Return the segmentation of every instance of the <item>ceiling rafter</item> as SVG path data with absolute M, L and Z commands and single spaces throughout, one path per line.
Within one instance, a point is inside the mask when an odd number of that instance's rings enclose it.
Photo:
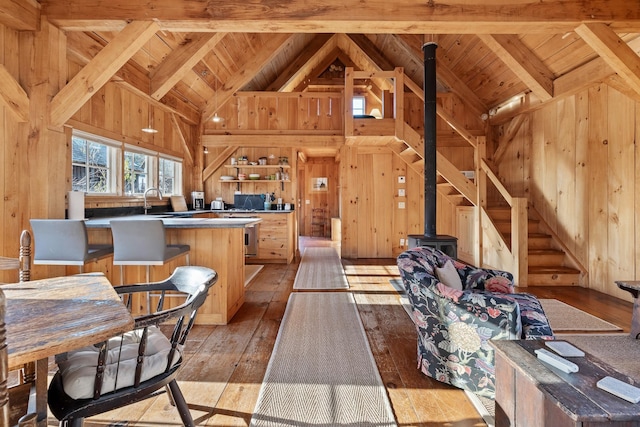
M 301 80 L 299 78 L 299 84 L 290 91 L 295 92 L 303 92 L 311 85 L 317 83 L 317 79 L 337 58 L 346 66 L 351 66 L 347 64 L 352 64 L 352 60 L 342 51 L 336 46 L 322 57 L 314 57 L 313 68 L 309 69 L 307 68 L 312 65 L 311 61 L 305 65 L 305 68 L 309 70 L 304 73 L 305 78 Z M 347 63 L 344 59 L 348 59 Z
M 41 5 L 35 0 L 0 0 L 0 24 L 19 31 L 37 31 L 40 27 Z
M 158 27 L 155 22 L 145 21 L 134 21 L 118 34 L 65 86 L 55 95 L 50 104 L 50 123 L 54 126 L 62 126 L 76 112 L 101 88 L 106 84 L 109 80 L 157 31 Z
M 478 116 L 488 111 L 488 106 L 447 66 L 442 58 L 443 53 L 441 49 L 436 49 L 436 74 L 437 80 L 447 87 L 455 94 Z M 396 41 L 397 48 L 401 48 L 406 54 L 411 56 L 413 60 L 423 64 L 422 49 L 422 45 L 418 46 L 408 43 L 404 37 L 397 35 L 392 36 Z
M 266 91 L 287 91 L 286 88 L 298 86 L 296 82 L 304 80 L 308 75 L 308 71 L 312 68 L 312 64 L 321 58 L 326 56 L 326 52 L 329 52 L 335 48 L 336 44 L 336 36 L 329 34 L 318 34 L 305 48 L 302 53 L 292 60 L 289 64 L 271 84 L 266 89 Z
M 539 58 L 519 40 L 516 36 L 506 35 L 478 34 L 479 39 L 504 62 L 542 101 L 549 101 L 553 96 L 553 75 Z
M 197 33 L 192 35 L 188 38 L 189 42 L 176 48 L 151 74 L 151 95 L 154 99 L 159 100 L 165 95 L 188 73 L 192 72 L 194 66 L 218 44 L 226 35 L 226 33 Z
M 228 101 L 232 97 L 235 92 L 239 90 L 253 78 L 257 72 L 261 69 L 282 50 L 286 48 L 295 35 L 287 34 L 276 34 L 253 56 L 242 66 L 241 70 L 233 75 L 222 87 L 218 88 L 219 93 L 216 98 L 208 101 L 203 110 L 202 115 L 202 122 L 210 119 L 218 109 Z
M 606 24 L 586 23 L 579 26 L 575 29 L 576 33 L 601 56 L 632 89 L 640 94 L 640 56 L 610 28 Z
M 200 112 L 191 104 L 182 97 L 176 95 L 173 90 L 164 96 L 160 102 L 156 101 L 149 96 L 149 91 L 150 83 L 147 75 L 140 66 L 129 61 L 112 76 L 111 81 L 126 88 L 139 96 L 147 98 L 151 101 L 155 102 L 157 106 L 176 114 L 183 118 L 187 123 L 194 124 L 199 123 L 200 117 Z M 93 59 L 92 53 L 101 51 L 105 47 L 85 33 L 76 32 L 72 32 L 67 35 L 67 53 L 69 58 L 74 62 L 81 66 L 85 66 Z

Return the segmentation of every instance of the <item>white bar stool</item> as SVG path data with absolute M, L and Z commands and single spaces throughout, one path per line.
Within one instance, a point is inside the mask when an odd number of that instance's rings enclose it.
M 89 245 L 86 226 L 84 220 L 56 219 L 31 219 L 30 221 L 33 232 L 35 249 L 33 259 L 33 264 L 44 265 L 69 265 L 78 266 L 81 274 L 85 264 L 113 254 L 113 245 Z

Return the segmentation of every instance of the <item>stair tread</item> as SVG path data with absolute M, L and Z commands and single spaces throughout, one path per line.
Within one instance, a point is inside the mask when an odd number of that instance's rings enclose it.
M 531 256 L 531 254 L 536 255 L 545 255 L 560 254 L 564 254 L 564 252 L 560 250 L 551 248 L 537 248 L 533 249 L 529 249 L 528 252 Z
M 561 266 L 530 266 L 528 270 L 528 274 L 547 274 L 553 272 L 553 273 L 574 274 L 579 274 L 579 271 L 571 267 Z

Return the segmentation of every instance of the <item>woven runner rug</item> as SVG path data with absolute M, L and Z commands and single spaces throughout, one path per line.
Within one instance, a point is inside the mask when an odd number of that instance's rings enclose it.
M 583 331 L 595 331 L 599 332 L 612 331 L 621 331 L 622 328 L 560 301 L 555 299 L 539 299 L 541 304 L 549 321 L 549 323 L 554 333 L 561 333 Z
M 304 250 L 295 279 L 293 288 L 299 290 L 344 289 L 348 289 L 349 285 L 338 253 L 336 249 L 332 247 L 310 247 Z
M 348 292 L 306 292 L 291 293 L 265 375 L 250 425 L 254 427 L 271 426 L 369 426 L 373 427 L 396 426 L 391 406 L 368 343 L 357 309 L 353 295 Z

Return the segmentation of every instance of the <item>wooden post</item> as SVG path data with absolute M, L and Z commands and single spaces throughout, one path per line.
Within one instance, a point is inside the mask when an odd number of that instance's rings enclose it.
M 404 140 L 404 71 L 403 67 L 395 67 L 394 90 L 394 102 L 395 112 L 394 116 L 395 120 L 395 134 L 398 139 Z
M 353 136 L 354 134 L 353 105 L 353 75 L 354 71 L 353 67 L 346 67 L 345 72 L 345 80 L 344 113 L 344 131 L 345 137 Z
M 475 231 L 477 239 L 477 246 L 475 250 L 474 262 L 476 266 L 482 266 L 483 258 L 483 245 L 482 220 L 482 211 L 486 209 L 487 205 L 486 190 L 486 181 L 487 179 L 485 174 L 480 166 L 482 160 L 486 159 L 486 137 L 478 137 L 475 153 L 475 174 L 477 194 L 476 217 L 476 227 Z
M 528 223 L 527 202 L 527 198 L 513 198 L 513 204 L 511 208 L 511 251 L 513 258 L 512 274 L 514 275 L 514 283 L 521 287 L 527 287 L 528 265 Z

